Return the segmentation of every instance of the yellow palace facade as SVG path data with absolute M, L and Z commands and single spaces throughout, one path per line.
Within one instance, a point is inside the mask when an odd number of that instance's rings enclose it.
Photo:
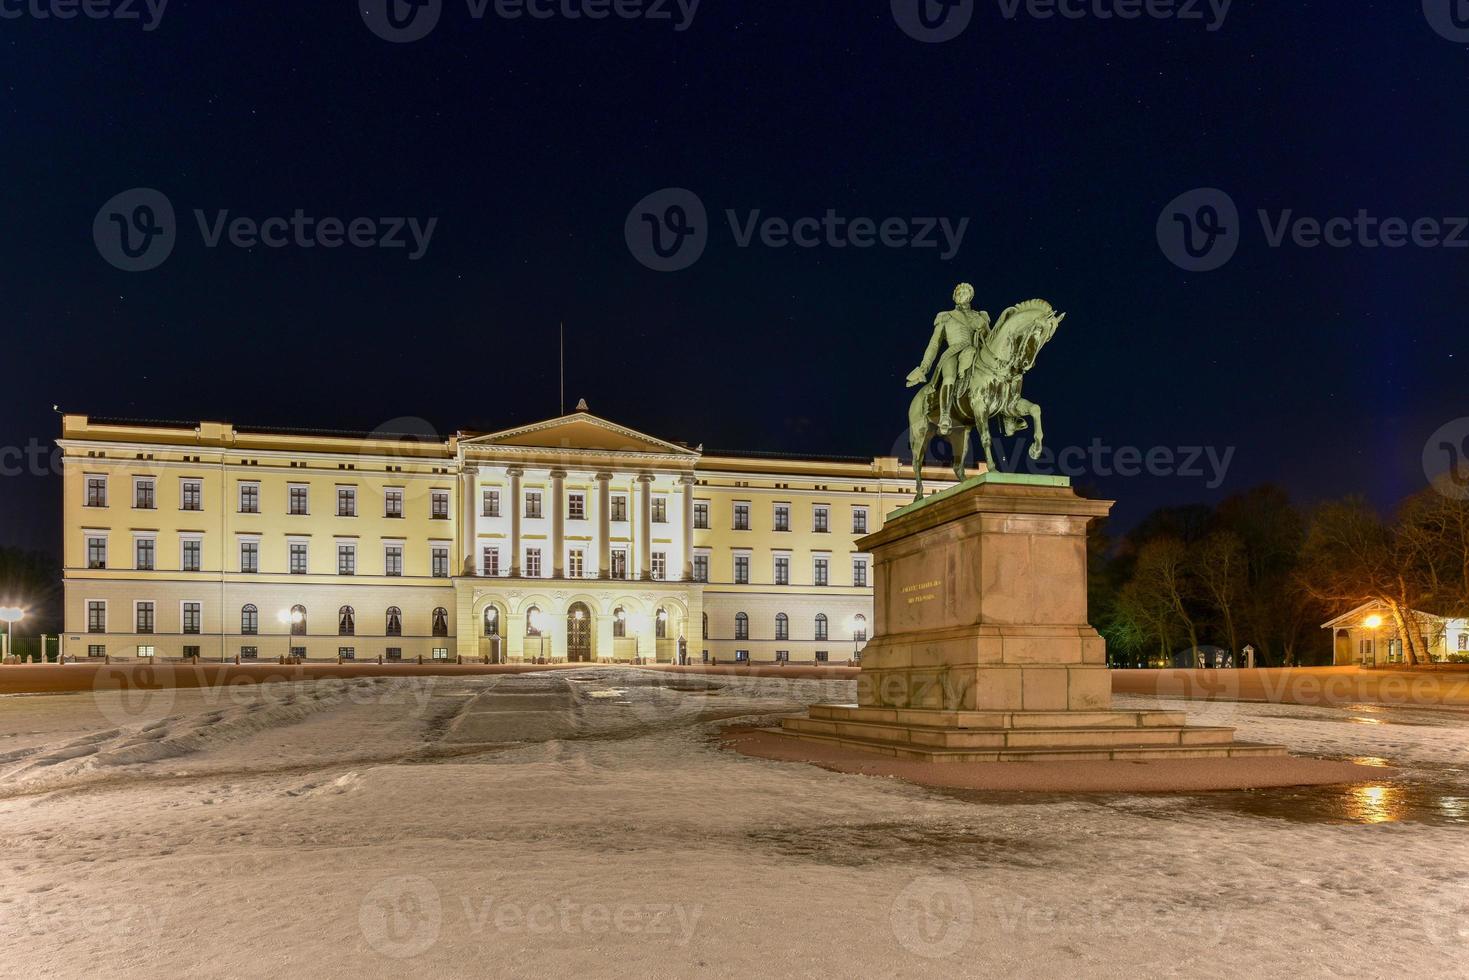
M 254 428 L 219 422 L 164 423 L 63 416 L 65 652 L 68 657 L 157 658 L 440 661 L 846 662 L 861 649 L 872 617 L 871 563 L 853 541 L 881 526 L 883 515 L 912 500 L 911 482 L 896 458 L 832 459 L 713 454 L 646 435 L 581 411 L 506 431 L 433 438 Z

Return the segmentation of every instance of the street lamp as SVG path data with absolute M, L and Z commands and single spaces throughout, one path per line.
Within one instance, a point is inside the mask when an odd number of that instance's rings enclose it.
M 855 614 L 847 619 L 846 624 L 853 641 L 853 662 L 860 661 L 859 638 L 859 631 L 865 634 L 866 618 L 860 614 Z
M 0 607 L 0 620 L 7 624 L 6 640 L 4 654 L 7 658 L 13 651 L 13 635 L 16 623 L 25 617 L 25 610 L 18 607 Z M 44 663 L 44 649 L 41 656 Z
M 280 610 L 277 617 L 280 623 L 291 628 L 287 636 L 287 658 L 292 657 L 293 647 L 291 637 L 294 633 L 294 627 L 304 621 L 304 615 L 297 607 L 289 610 Z
M 530 626 L 536 631 L 539 641 L 538 647 L 539 653 L 538 660 L 545 660 L 544 646 L 545 642 L 545 631 L 549 624 L 549 620 L 546 614 L 538 609 L 533 609 L 529 616 Z
M 1383 616 L 1376 614 L 1372 614 L 1365 618 L 1363 625 L 1367 628 L 1372 631 L 1372 643 L 1371 647 L 1373 663 L 1374 667 L 1377 662 L 1377 633 L 1383 622 Z

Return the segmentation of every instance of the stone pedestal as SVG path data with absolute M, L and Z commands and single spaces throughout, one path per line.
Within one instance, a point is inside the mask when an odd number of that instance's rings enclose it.
M 1187 727 L 1180 712 L 1111 712 L 1111 684 L 1104 642 L 1087 618 L 1087 525 L 1110 512 L 1111 503 L 1080 498 L 1064 478 L 990 473 L 893 512 L 882 529 L 857 543 L 874 557 L 875 635 L 863 652 L 857 705 L 814 706 L 808 718 L 785 720 L 783 730 L 792 736 L 832 740 L 873 751 L 930 761 L 988 761 L 1284 754 L 1284 748 L 1236 743 L 1232 729 Z

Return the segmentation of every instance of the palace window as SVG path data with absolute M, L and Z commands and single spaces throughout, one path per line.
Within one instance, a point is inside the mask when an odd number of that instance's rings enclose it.
M 343 661 L 355 661 L 355 647 L 338 647 L 338 658 Z
M 339 620 L 338 631 L 340 636 L 350 636 L 355 635 L 355 611 L 352 606 L 345 605 L 339 608 Z
M 337 574 L 345 576 L 355 575 L 356 563 L 356 546 L 353 544 L 339 543 L 337 547 Z
M 482 516 L 496 518 L 500 517 L 500 491 L 496 489 L 484 489 L 482 493 Z
M 527 548 L 525 554 L 525 577 L 537 578 L 542 577 L 542 557 L 540 548 Z
M 652 579 L 658 581 L 662 581 L 667 579 L 667 554 L 663 551 L 653 551 L 651 554 L 651 571 Z
M 143 659 L 152 659 L 155 655 L 155 647 L 151 645 L 140 645 L 136 648 L 138 658 Z
M 735 659 L 737 663 L 744 663 L 749 661 L 749 650 L 735 650 Z
M 584 520 L 586 517 L 586 498 L 584 493 L 578 492 L 568 494 L 567 501 L 568 517 L 572 520 Z
M 433 546 L 431 553 L 431 573 L 433 577 L 449 577 L 450 571 L 450 555 L 448 546 Z
M 106 656 L 106 646 L 99 644 L 91 644 L 87 646 L 89 658 L 102 658 Z
M 611 578 L 616 579 L 627 579 L 627 549 L 612 549 L 611 554 Z
M 436 660 L 448 660 L 448 647 L 434 647 L 431 651 L 431 659 Z
M 438 520 L 448 520 L 450 495 L 447 490 L 432 490 L 431 495 L 431 519 Z
M 385 489 L 384 494 L 385 507 L 384 514 L 385 518 L 401 519 L 403 515 L 403 501 L 404 497 L 402 489 Z
M 1464 652 L 1469 651 L 1469 634 L 1463 633 L 1458 634 L 1458 652 Z
M 734 558 L 734 580 L 735 584 L 749 584 L 749 575 L 750 557 L 747 555 L 736 555 Z
M 815 661 L 819 663 L 829 662 L 829 655 L 828 651 L 819 651 L 815 651 Z
M 181 571 L 200 571 L 202 564 L 202 540 L 198 538 L 186 538 L 181 541 Z
M 385 650 L 385 660 L 392 662 L 397 662 L 402 660 L 402 649 L 399 647 L 387 647 Z
M 576 578 L 583 577 L 585 572 L 585 552 L 581 549 L 571 549 L 568 555 L 568 559 L 567 572 L 569 577 Z
M 697 554 L 693 556 L 693 569 L 694 581 L 708 583 L 709 565 L 709 556 L 706 554 Z
M 498 547 L 484 547 L 482 551 L 482 563 L 483 575 L 495 577 L 501 575 L 500 564 L 500 555 Z
M 385 634 L 388 636 L 398 637 L 402 635 L 402 615 L 400 607 L 392 606 L 386 610 L 386 624 Z
M 817 586 L 825 586 L 829 585 L 829 559 L 823 557 L 819 558 L 815 558 L 813 562 L 813 584 Z
M 500 624 L 501 626 L 500 613 L 498 607 L 491 605 L 485 608 L 483 616 L 483 627 L 485 636 L 496 637 L 500 636 Z
M 309 491 L 306 485 L 293 485 L 288 488 L 288 514 L 293 515 L 307 515 L 309 511 Z
M 259 495 L 260 489 L 258 483 L 243 483 L 239 483 L 239 512 L 243 514 L 259 514 Z
M 527 490 L 525 493 L 525 516 L 528 518 L 540 518 L 543 516 L 542 507 L 542 494 L 540 490 Z
M 259 630 L 259 616 L 258 607 L 253 604 L 245 604 L 241 610 L 241 624 L 240 631 L 242 635 L 257 635 Z
M 750 506 L 748 502 L 736 502 L 733 508 L 733 529 L 738 530 L 750 530 L 750 525 L 749 519 L 750 511 Z
M 184 602 L 182 606 L 182 633 L 187 634 L 197 634 L 201 633 L 202 609 L 201 602 Z
M 745 640 L 749 639 L 749 616 L 744 612 L 737 612 L 735 616 L 735 640 Z
M 356 496 L 356 489 L 352 487 L 337 487 L 337 517 L 357 517 Z
M 627 522 L 627 498 L 625 494 L 617 494 L 610 497 L 610 520 L 616 522 Z
M 257 541 L 241 541 L 239 545 L 240 551 L 240 572 L 245 573 L 257 573 L 259 569 L 259 546 Z
M 292 605 L 289 615 L 291 636 L 307 636 L 307 611 L 303 604 Z
M 308 570 L 308 547 L 306 543 L 300 542 L 291 542 L 289 546 L 289 573 L 294 574 L 306 574 Z
M 139 570 L 153 570 L 155 566 L 155 540 L 151 537 L 140 537 L 135 540 L 135 567 Z
M 825 641 L 829 639 L 829 632 L 828 619 L 825 614 L 817 614 L 815 621 L 815 632 L 814 639 L 817 641 Z
M 242 661 L 255 661 L 258 657 L 258 646 L 241 646 L 239 656 Z
M 774 505 L 774 530 L 780 532 L 788 532 L 790 529 L 790 505 L 787 503 L 778 503 Z
M 87 606 L 88 633 L 106 633 L 106 601 L 88 601 Z
M 866 558 L 855 557 L 852 562 L 852 582 L 855 587 L 865 587 L 868 583 L 868 579 L 867 570 L 868 566 Z
M 775 659 L 777 663 L 785 663 L 789 662 L 789 650 L 777 650 L 775 653 Z
M 654 496 L 651 501 L 651 509 L 652 515 L 651 519 L 653 523 L 667 523 L 667 498 L 663 496 Z
M 790 560 L 789 556 L 783 555 L 774 557 L 774 584 L 783 586 L 790 584 Z
M 102 508 L 107 506 L 107 478 L 103 476 L 88 476 L 86 480 L 85 506 L 89 507 Z
M 775 618 L 775 640 L 789 640 L 789 617 L 783 612 L 777 614 Z
M 830 509 L 828 505 L 813 505 L 813 531 L 816 533 L 827 533 L 830 529 L 829 523 Z
M 693 515 L 695 529 L 709 529 L 709 503 L 706 501 L 695 501 Z
M 150 601 L 135 602 L 135 632 L 141 634 L 153 634 L 155 624 L 154 603 Z
M 865 507 L 853 507 L 852 512 L 852 532 L 855 534 L 864 534 L 868 533 L 868 509 Z
M 448 616 L 446 607 L 437 607 L 433 610 L 432 617 L 432 635 L 436 637 L 444 637 L 448 636 Z
M 134 508 L 151 510 L 156 508 L 156 498 L 155 481 L 150 478 L 139 478 L 134 480 Z
M 198 480 L 183 480 L 181 484 L 181 510 L 188 511 L 202 511 L 202 482 Z
M 389 545 L 385 547 L 384 564 L 384 572 L 385 576 L 399 577 L 403 576 L 403 545 Z
M 87 539 L 87 568 L 92 569 L 105 569 L 107 565 L 107 538 L 100 536 L 91 536 Z

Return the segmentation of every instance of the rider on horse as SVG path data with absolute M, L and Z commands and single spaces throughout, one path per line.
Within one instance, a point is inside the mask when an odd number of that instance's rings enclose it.
M 956 382 L 966 377 L 979 348 L 989 337 L 991 318 L 987 312 L 973 310 L 970 305 L 975 295 L 974 286 L 961 282 L 953 292 L 955 309 L 941 313 L 935 318 L 933 335 L 921 363 L 907 378 L 909 388 L 924 383 L 941 347 L 947 347 L 938 361 L 939 401 L 940 416 L 938 430 L 941 435 L 947 435 L 952 427 L 952 409 L 963 392 L 956 390 Z M 927 390 L 932 388 L 934 382 L 929 382 Z

